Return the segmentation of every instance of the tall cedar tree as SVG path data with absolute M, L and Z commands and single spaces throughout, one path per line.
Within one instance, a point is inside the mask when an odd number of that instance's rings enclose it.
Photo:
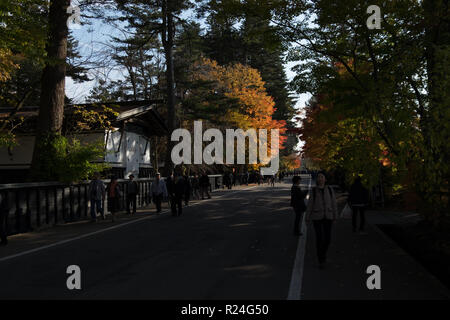
M 51 161 L 48 161 L 48 153 L 53 151 L 53 146 L 58 137 L 61 132 L 63 121 L 65 90 L 66 62 L 67 50 L 68 28 L 66 23 L 69 16 L 66 9 L 70 6 L 70 0 L 52 0 L 50 4 L 48 26 L 48 41 L 46 45 L 47 59 L 46 64 L 43 71 L 41 83 L 40 107 L 39 112 L 37 129 L 32 164 L 32 173 L 37 179 L 41 172 L 49 172 L 51 169 Z

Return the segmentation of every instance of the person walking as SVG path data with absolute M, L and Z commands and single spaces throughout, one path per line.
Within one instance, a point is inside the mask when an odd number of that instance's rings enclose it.
M 129 180 L 127 184 L 127 214 L 131 214 L 130 207 L 132 204 L 133 208 L 133 214 L 136 214 L 136 200 L 139 188 L 138 183 L 134 180 L 134 176 L 132 173 L 129 177 Z
M 95 223 L 97 219 L 96 217 L 97 213 L 100 213 L 103 220 L 105 219 L 104 210 L 103 204 L 105 199 L 105 187 L 103 181 L 100 180 L 100 175 L 97 171 L 94 175 L 93 179 L 90 184 L 88 189 L 88 193 L 90 201 L 90 205 L 91 221 Z
M 189 205 L 189 201 L 191 196 L 192 187 L 191 186 L 190 178 L 188 174 L 187 173 L 184 177 L 185 186 L 185 190 L 184 197 L 185 205 L 187 206 Z
M 175 177 L 175 178 L 172 207 L 172 214 L 175 216 L 180 216 L 182 213 L 182 206 L 183 198 L 185 197 L 186 189 L 186 184 L 185 179 L 182 175 L 177 173 Z
M 231 189 L 232 187 L 232 182 L 231 173 L 225 173 L 224 176 L 223 181 L 224 179 L 224 183 L 228 189 Z
M 192 194 L 194 199 L 199 200 L 200 198 L 200 190 L 199 179 L 197 174 L 194 174 L 194 176 L 192 180 L 191 187 L 192 185 Z
M 300 185 L 301 180 L 300 176 L 294 176 L 292 180 L 293 184 L 291 188 L 291 203 L 290 203 L 293 208 L 295 213 L 295 217 L 294 228 L 293 232 L 295 236 L 300 236 L 302 235 L 301 231 L 301 227 L 303 215 L 306 209 L 305 200 L 304 202 L 307 192 L 302 191 Z
M 116 213 L 119 209 L 119 202 L 120 198 L 122 195 L 119 184 L 116 177 L 114 176 L 113 176 L 110 183 L 107 188 L 108 202 L 108 209 L 111 213 L 111 218 L 113 223 L 115 220 L 115 215 Z
M 365 234 L 365 209 L 369 201 L 369 195 L 368 191 L 362 184 L 361 177 L 358 176 L 355 180 L 350 189 L 348 201 L 349 205 L 352 209 L 352 229 L 355 234 L 358 230 L 357 226 L 358 214 L 359 212 L 359 218 L 360 222 L 359 227 L 359 234 Z
M 7 219 L 9 207 L 7 209 L 5 196 L 3 196 L 0 192 L 0 238 L 1 240 L 0 245 L 7 245 L 8 242 L 7 237 Z
M 155 179 L 151 184 L 150 190 L 151 194 L 151 196 L 156 207 L 156 213 L 159 214 L 161 213 L 161 205 L 163 198 L 167 198 L 168 197 L 168 193 L 165 181 L 161 179 L 160 173 L 156 173 L 156 175 Z
M 203 173 L 201 177 L 199 182 L 200 184 L 200 188 L 202 200 L 204 200 L 204 195 L 206 192 L 206 194 L 209 200 L 211 197 L 209 193 L 210 183 L 208 175 L 205 173 Z
M 175 179 L 174 172 L 171 172 L 170 176 L 166 179 L 166 183 L 168 194 L 168 199 L 169 205 L 171 209 L 172 215 L 176 215 L 176 211 L 175 192 Z
M 306 211 L 306 221 L 308 222 L 312 220 L 315 231 L 316 239 L 316 247 L 319 264 L 319 268 L 323 269 L 327 261 L 327 253 L 331 240 L 331 232 L 333 221 L 337 219 L 338 215 L 337 210 L 337 204 L 333 188 L 327 185 L 326 184 L 326 179 L 325 174 L 321 172 L 317 176 L 317 185 L 311 190 L 312 194 L 309 199 Z

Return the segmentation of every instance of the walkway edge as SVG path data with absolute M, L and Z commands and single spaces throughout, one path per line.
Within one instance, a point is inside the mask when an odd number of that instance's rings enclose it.
M 288 294 L 287 300 L 301 300 L 302 282 L 303 278 L 304 262 L 305 251 L 306 247 L 307 231 L 307 227 L 305 222 L 305 218 L 306 214 L 303 214 L 302 220 L 302 224 L 301 233 L 304 233 L 300 237 L 296 252 L 296 256 L 292 272 L 291 281 Z M 311 182 L 312 178 L 310 175 L 309 180 L 308 190 L 312 189 L 311 188 Z

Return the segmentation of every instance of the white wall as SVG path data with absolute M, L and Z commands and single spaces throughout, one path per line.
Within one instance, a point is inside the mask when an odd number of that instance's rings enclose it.
M 151 167 L 150 158 L 150 142 L 147 143 L 147 138 L 137 134 L 130 132 L 126 132 L 126 142 L 127 146 L 126 151 L 126 162 L 127 160 L 126 168 L 125 177 L 132 173 L 137 176 L 140 167 Z
M 150 143 L 148 143 L 146 149 L 147 138 L 143 136 L 130 132 L 124 132 L 123 135 L 120 148 L 120 152 L 116 152 L 118 149 L 121 135 L 120 131 L 110 132 L 110 133 L 106 142 L 108 152 L 105 158 L 106 161 L 116 166 L 122 166 L 127 168 L 124 174 L 125 177 L 132 173 L 137 176 L 140 167 L 151 167 L 150 156 Z
M 125 131 L 121 141 L 121 133 L 118 129 L 117 131 L 110 131 L 109 134 L 105 134 L 106 145 L 106 149 L 107 153 L 105 157 L 105 161 L 115 165 L 116 166 L 125 166 L 126 164 L 125 154 L 126 150 L 126 135 Z M 120 143 L 120 148 L 118 147 Z
M 117 130 L 108 135 L 101 133 L 93 133 L 76 135 L 75 137 L 83 143 L 87 142 L 91 143 L 103 138 L 105 140 L 107 153 L 104 160 L 113 166 L 118 167 L 126 167 L 125 177 L 132 173 L 137 176 L 140 167 L 151 167 L 150 156 L 150 141 L 147 145 L 147 138 L 143 136 L 130 132 L 124 132 L 121 143 L 120 144 L 121 132 Z M 6 147 L 0 148 L 0 167 L 14 169 L 23 168 L 27 168 L 31 165 L 35 136 L 20 136 L 16 138 L 19 145 L 13 148 L 10 156 Z M 103 159 L 98 160 L 103 162 Z

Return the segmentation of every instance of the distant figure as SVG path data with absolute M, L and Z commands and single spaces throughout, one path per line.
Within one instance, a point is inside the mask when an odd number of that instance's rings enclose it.
M 172 173 L 166 178 L 166 183 L 168 195 L 169 208 L 170 207 L 172 211 L 172 215 L 174 213 L 173 210 L 174 197 L 175 185 L 175 181 L 174 172 L 170 172 Z
M 273 188 L 275 186 L 275 182 L 276 176 L 274 173 L 270 178 L 270 183 Z
M 168 193 L 165 181 L 161 179 L 160 173 L 156 173 L 156 175 L 155 179 L 152 183 L 150 189 L 152 199 L 156 207 L 156 213 L 159 214 L 161 213 L 161 203 L 163 199 L 168 197 Z
M 194 199 L 199 200 L 200 198 L 200 190 L 199 179 L 197 174 L 194 174 L 191 185 L 192 189 L 192 194 Z
M 356 233 L 357 231 L 357 225 L 358 211 L 359 213 L 360 222 L 359 231 L 360 234 L 365 234 L 365 208 L 369 201 L 369 194 L 367 189 L 363 186 L 361 181 L 361 177 L 358 176 L 355 181 L 351 186 L 349 195 L 348 202 L 352 209 L 352 222 L 353 232 Z
M 177 173 L 173 179 L 174 179 L 173 188 L 173 195 L 171 204 L 172 214 L 175 216 L 180 216 L 182 213 L 182 206 L 183 198 L 185 197 L 186 189 L 186 184 L 185 179 L 181 174 Z
M 134 180 L 134 176 L 132 173 L 129 177 L 130 180 L 128 181 L 127 188 L 127 214 L 130 214 L 130 207 L 132 204 L 133 208 L 133 214 L 137 213 L 136 212 L 136 200 L 139 188 L 138 183 Z
M 115 215 L 116 213 L 119 209 L 119 202 L 120 198 L 122 195 L 119 184 L 116 177 L 114 176 L 113 176 L 110 183 L 107 188 L 108 202 L 108 209 L 111 213 L 111 218 L 113 223 L 115 220 Z
M 191 194 L 191 191 L 192 189 L 190 180 L 189 175 L 186 174 L 184 177 L 185 183 L 185 192 L 184 197 L 185 205 L 188 206 Z
M 206 192 L 208 199 L 211 199 L 209 192 L 210 183 L 208 175 L 205 173 L 203 173 L 199 180 L 201 193 L 202 200 L 204 200 L 204 195 Z
M 94 176 L 89 186 L 88 193 L 90 201 L 90 205 L 91 221 L 94 222 L 96 221 L 96 213 L 100 213 L 103 220 L 105 219 L 103 204 L 105 197 L 105 187 L 103 183 L 100 179 L 100 175 L 97 171 Z
M 313 221 L 316 237 L 316 245 L 319 264 L 319 268 L 323 268 L 326 263 L 326 255 L 331 239 L 332 222 L 337 219 L 338 215 L 337 210 L 337 204 L 333 188 L 329 186 L 325 185 L 326 179 L 325 174 L 321 172 L 317 176 L 317 186 L 311 190 L 312 194 L 308 202 L 306 213 L 306 221 Z
M 7 237 L 6 223 L 8 212 L 7 213 L 8 208 L 6 206 L 6 200 L 4 196 L 0 193 L 0 238 L 1 240 L 0 245 L 7 245 L 8 242 Z
M 229 189 L 233 188 L 232 187 L 231 184 L 232 184 L 230 176 L 232 174 L 226 173 L 225 173 L 223 177 L 224 185 Z
M 294 230 L 293 232 L 295 236 L 302 236 L 301 230 L 301 226 L 303 215 L 306 209 L 305 202 L 304 202 L 307 191 L 302 191 L 300 186 L 301 178 L 298 176 L 294 176 L 292 180 L 293 184 L 291 188 L 291 203 L 290 203 L 294 210 L 295 214 Z

